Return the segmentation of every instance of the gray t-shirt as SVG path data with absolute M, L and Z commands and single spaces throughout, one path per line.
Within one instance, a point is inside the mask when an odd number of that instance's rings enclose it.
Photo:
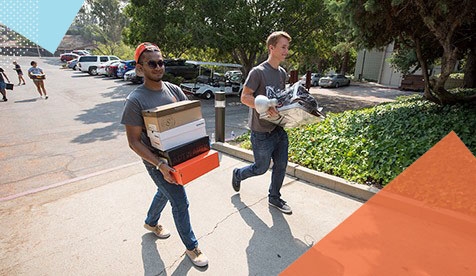
M 151 145 L 150 140 L 147 135 L 145 124 L 142 115 L 142 110 L 150 109 L 159 106 L 179 101 L 187 100 L 188 99 L 181 89 L 176 85 L 167 82 L 163 82 L 162 90 L 158 91 L 151 90 L 142 85 L 139 86 L 128 95 L 126 99 L 121 120 L 121 124 L 127 125 L 138 126 L 142 126 L 141 140 L 143 144 L 147 146 L 153 153 L 155 150 Z
M 285 89 L 286 75 L 287 77 L 286 71 L 280 65 L 277 70 L 271 66 L 267 61 L 265 61 L 251 70 L 246 80 L 244 85 L 254 91 L 253 95 L 255 96 L 262 95 L 266 95 L 266 89 L 271 89 L 274 91 L 281 90 Z M 263 132 L 268 132 L 273 131 L 276 125 L 266 120 L 259 119 L 259 114 L 254 108 L 250 108 L 249 119 L 249 126 L 252 131 Z

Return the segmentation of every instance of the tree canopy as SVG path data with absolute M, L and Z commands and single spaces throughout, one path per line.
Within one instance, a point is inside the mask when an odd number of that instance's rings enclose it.
M 414 50 L 425 79 L 426 86 L 424 96 L 435 103 L 446 104 L 476 100 L 476 95 L 461 97 L 450 93 L 444 89 L 444 84 L 455 67 L 458 59 L 473 48 L 476 40 L 475 33 L 476 6 L 472 0 L 457 1 L 453 0 L 346 0 L 342 1 L 328 0 L 328 4 L 333 6 L 343 19 L 346 25 L 353 30 L 353 35 L 361 46 L 368 48 L 382 47 L 392 42 Z M 438 78 L 430 80 L 428 72 L 429 66 L 436 58 L 441 58 L 442 71 Z
M 315 0 L 304 1 L 300 0 L 177 0 L 168 1 L 150 0 L 131 0 L 129 5 L 125 8 L 125 12 L 130 18 L 132 22 L 124 32 L 127 43 L 134 45 L 145 40 L 156 42 L 167 53 L 177 56 L 184 54 L 191 49 L 199 52 L 204 49 L 214 49 L 216 58 L 220 58 L 224 61 L 231 61 L 242 64 L 246 73 L 255 65 L 267 58 L 267 51 L 265 47 L 266 37 L 272 32 L 278 30 L 286 30 L 293 38 L 290 55 L 289 67 L 296 67 L 300 61 L 305 61 L 319 63 L 320 59 L 313 59 L 312 56 L 327 57 L 332 50 L 331 41 L 334 36 L 334 30 L 331 25 L 332 21 L 323 1 Z
M 69 31 L 70 32 L 79 33 L 84 37 L 98 44 L 98 50 L 104 54 L 109 54 L 120 55 L 122 40 L 122 30 L 128 24 L 129 20 L 122 12 L 122 8 L 125 4 L 125 0 L 86 0 L 77 15 Z

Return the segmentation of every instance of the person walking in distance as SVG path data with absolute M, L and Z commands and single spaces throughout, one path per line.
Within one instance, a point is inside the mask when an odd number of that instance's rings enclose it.
M 28 74 L 29 76 L 33 81 L 41 98 L 49 99 L 44 85 L 44 78 L 45 74 L 43 70 L 39 67 L 38 67 L 36 62 L 32 60 L 31 65 L 32 67 L 28 69 Z
M 10 81 L 4 71 L 3 68 L 0 68 L 0 91 L 3 97 L 3 101 L 8 101 L 7 97 L 6 96 L 6 85 L 5 78 L 10 84 Z
M 196 266 L 202 267 L 208 265 L 208 259 L 198 247 L 198 242 L 192 229 L 188 210 L 189 204 L 184 186 L 177 184 L 171 174 L 174 169 L 159 159 L 149 140 L 141 111 L 163 105 L 179 101 L 188 100 L 186 96 L 178 86 L 162 80 L 165 70 L 164 61 L 161 51 L 157 45 L 147 42 L 143 42 L 135 49 L 136 73 L 144 76 L 144 83 L 136 88 L 127 96 L 122 116 L 121 123 L 125 125 L 127 139 L 131 149 L 142 158 L 145 167 L 157 187 L 157 191 L 152 201 L 146 217 L 144 227 L 155 234 L 160 238 L 169 238 L 170 231 L 158 223 L 163 209 L 168 201 L 170 202 L 175 225 L 186 250 L 186 254 Z
M 266 90 L 271 89 L 275 91 L 285 89 L 285 84 L 287 76 L 286 70 L 279 65 L 287 56 L 291 39 L 290 35 L 283 31 L 277 31 L 268 36 L 266 43 L 268 51 L 268 59 L 252 69 L 245 81 L 241 97 L 241 102 L 250 108 L 250 113 L 249 126 L 251 130 L 251 140 L 254 158 L 254 163 L 241 168 L 234 168 L 232 176 L 232 186 L 235 191 L 239 192 L 242 181 L 250 177 L 263 174 L 268 170 L 271 159 L 273 162 L 271 180 L 268 197 L 268 201 L 269 205 L 276 208 L 282 212 L 290 215 L 293 211 L 281 197 L 280 191 L 284 180 L 288 159 L 288 136 L 286 132 L 282 127 L 265 120 L 260 119 L 259 114 L 256 110 L 254 102 L 256 96 L 261 95 L 266 95 Z M 271 116 L 275 116 L 278 114 L 275 107 L 270 107 L 267 113 Z
M 14 66 L 15 66 L 13 70 L 15 70 L 18 76 L 19 83 L 17 84 L 20 85 L 21 85 L 22 81 L 24 86 L 26 83 L 25 84 L 25 79 L 23 77 L 23 73 L 21 69 L 21 66 L 15 61 L 13 61 Z

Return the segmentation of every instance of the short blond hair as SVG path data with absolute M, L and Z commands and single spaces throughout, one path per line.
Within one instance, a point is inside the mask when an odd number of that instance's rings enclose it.
M 280 37 L 283 37 L 287 39 L 289 43 L 290 42 L 292 41 L 291 37 L 287 32 L 283 31 L 276 31 L 274 32 L 268 36 L 267 41 L 266 39 L 267 47 L 271 46 L 276 46 L 277 43 Z

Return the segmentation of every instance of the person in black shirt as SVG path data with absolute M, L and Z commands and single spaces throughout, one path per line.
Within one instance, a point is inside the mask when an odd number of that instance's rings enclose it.
M 27 84 L 25 82 L 25 81 L 23 77 L 23 73 L 21 69 L 21 66 L 15 61 L 13 61 L 13 63 L 15 66 L 16 67 L 12 70 L 15 70 L 17 73 L 19 82 L 18 85 L 20 85 L 23 80 L 23 85 Z

